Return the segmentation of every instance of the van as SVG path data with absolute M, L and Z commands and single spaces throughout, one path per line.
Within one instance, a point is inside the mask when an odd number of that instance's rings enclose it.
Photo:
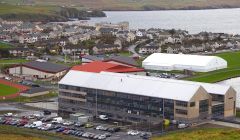
M 52 123 L 62 123 L 63 121 L 62 117 L 55 117 L 57 118 L 53 118 Z
M 36 128 L 42 126 L 42 121 L 35 121 L 37 122 L 33 122 L 31 126 L 31 128 Z

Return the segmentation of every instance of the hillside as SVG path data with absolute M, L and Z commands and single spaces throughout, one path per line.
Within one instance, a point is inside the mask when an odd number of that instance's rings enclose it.
M 81 7 L 79 8 L 91 9 L 112 10 L 154 10 L 175 9 L 202 9 L 223 8 L 233 8 L 240 7 L 240 1 L 238 0 L 0 0 L 0 2 L 5 2 L 17 4 L 27 4 L 48 5 L 55 5 Z
M 87 19 L 90 17 L 104 17 L 105 15 L 102 11 L 94 10 L 96 11 L 89 12 L 85 10 L 79 10 L 75 8 L 63 7 L 57 6 L 37 5 L 20 5 L 0 4 L 0 18 L 7 20 L 13 20 L 32 21 L 41 21 L 45 22 L 52 21 L 65 21 L 69 18 Z

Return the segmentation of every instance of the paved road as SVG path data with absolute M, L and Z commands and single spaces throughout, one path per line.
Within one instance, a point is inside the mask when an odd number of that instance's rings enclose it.
M 136 47 L 140 44 L 146 41 L 147 40 L 142 40 L 137 42 L 133 45 L 129 46 L 128 51 L 129 51 L 134 54 L 132 55 L 134 56 L 140 56 L 135 50 Z
M 240 125 L 238 124 L 231 123 L 218 121 L 210 121 L 209 123 L 223 126 L 236 128 L 239 129 L 240 129 Z

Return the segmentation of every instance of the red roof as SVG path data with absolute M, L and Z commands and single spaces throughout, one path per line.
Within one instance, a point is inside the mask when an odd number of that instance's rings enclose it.
M 83 71 L 89 72 L 93 72 L 98 73 L 103 71 L 112 72 L 121 73 L 136 72 L 140 72 L 144 71 L 144 69 L 132 67 L 125 66 L 123 65 L 115 64 L 99 61 L 95 61 L 84 65 L 79 65 L 72 67 L 71 71 L 72 70 Z

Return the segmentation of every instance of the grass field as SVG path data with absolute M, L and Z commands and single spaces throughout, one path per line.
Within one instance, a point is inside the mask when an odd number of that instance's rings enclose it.
M 28 62 L 28 60 L 24 59 L 0 59 L 0 65 L 3 64 L 14 63 L 14 64 Z
M 159 137 L 154 137 L 150 140 L 208 140 L 206 139 L 213 140 L 238 140 L 240 137 L 240 130 L 228 128 L 203 128 L 205 129 L 188 130 L 180 132 L 176 132 L 170 133 L 166 135 Z
M 154 9 L 192 9 L 207 8 L 211 8 L 232 7 L 239 7 L 240 5 L 240 1 L 238 0 L 186 0 L 31 0 L 34 4 L 41 5 L 57 5 L 74 6 L 89 9 L 93 9 L 114 10 L 135 10 Z M 2 1 L 7 2 L 13 4 L 23 3 L 26 4 L 26 0 L 25 1 L 21 0 L 0 0 L 0 2 Z
M 4 96 L 14 94 L 18 92 L 19 90 L 19 89 L 9 86 L 1 84 L 0 85 L 0 96 Z
M 13 46 L 4 42 L 1 42 L 0 40 L 0 49 L 6 49 L 14 47 Z
M 190 77 L 191 78 L 186 78 L 186 80 L 196 81 L 203 82 L 207 82 L 212 83 L 228 79 L 234 77 L 239 77 L 240 75 L 240 52 L 226 52 L 228 53 L 224 53 L 216 54 L 216 56 L 218 56 L 224 59 L 228 62 L 228 68 L 211 72 L 205 73 L 197 73 L 196 76 Z
M 55 6 L 24 6 L 20 5 L 22 6 L 10 5 L 4 4 L 0 4 L 0 14 L 7 14 L 14 13 L 18 14 L 20 13 L 24 13 L 39 14 L 39 13 L 44 14 L 49 14 L 47 15 L 55 14 L 56 11 L 60 10 L 59 7 Z
M 4 102 L 32 102 L 41 100 L 45 100 L 51 98 L 57 97 L 59 95 L 55 92 L 51 92 L 48 94 L 43 95 L 34 97 L 29 97 L 17 96 L 19 97 L 4 100 Z
M 55 134 L 47 132 L 43 132 L 43 131 L 29 129 L 13 127 L 11 126 L 5 126 L 1 125 L 0 128 L 0 140 L 77 140 L 77 139 L 70 136 L 66 136 L 59 134 Z

